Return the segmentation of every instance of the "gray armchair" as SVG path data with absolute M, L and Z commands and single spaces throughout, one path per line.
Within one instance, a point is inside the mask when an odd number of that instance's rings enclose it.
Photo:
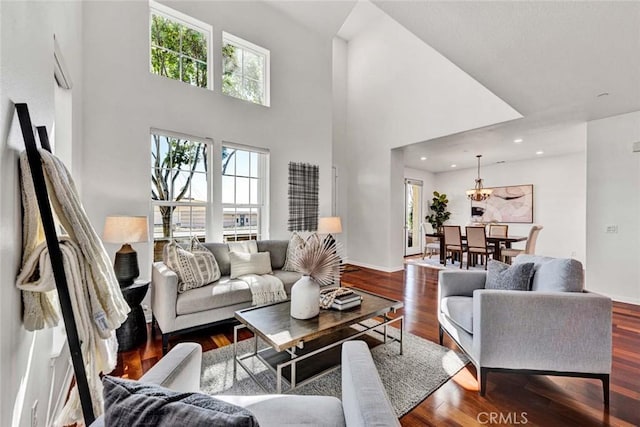
M 558 259 L 519 254 L 514 263 L 535 262 L 532 291 L 518 291 L 485 289 L 486 271 L 462 271 L 444 270 L 439 273 L 438 313 L 440 342 L 442 344 L 445 331 L 468 356 L 476 368 L 481 396 L 485 394 L 487 374 L 491 371 L 596 378 L 602 380 L 605 405 L 609 403 L 609 379 L 611 368 L 611 300 L 607 297 L 582 290 L 582 265 L 576 260 Z

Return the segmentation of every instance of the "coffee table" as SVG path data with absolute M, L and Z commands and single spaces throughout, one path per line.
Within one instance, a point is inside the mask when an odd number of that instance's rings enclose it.
M 323 310 L 314 318 L 306 320 L 295 319 L 290 316 L 290 300 L 246 309 L 235 312 L 235 318 L 242 323 L 234 327 L 234 379 L 239 364 L 265 391 L 269 391 L 244 361 L 250 358 L 255 357 L 276 374 L 276 393 L 282 393 L 284 381 L 288 386 L 285 392 L 289 392 L 337 368 L 340 361 L 340 345 L 344 342 L 361 336 L 372 331 L 377 332 L 383 339 L 382 343 L 399 342 L 399 353 L 402 354 L 403 316 L 389 317 L 389 313 L 394 312 L 403 307 L 402 302 L 358 289 L 351 288 L 363 297 L 361 305 L 345 311 Z M 238 330 L 246 327 L 251 330 L 255 335 L 253 352 L 241 355 L 237 352 Z M 399 338 L 387 335 L 387 325 L 394 322 L 399 323 Z M 258 339 L 267 344 L 266 348 L 258 350 Z M 364 320 L 373 320 L 369 324 L 364 324 Z

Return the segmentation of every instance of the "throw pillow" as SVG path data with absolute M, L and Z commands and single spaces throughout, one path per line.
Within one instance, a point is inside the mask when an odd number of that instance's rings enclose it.
M 179 283 L 177 292 L 182 293 L 188 290 L 198 288 L 218 280 L 221 276 L 220 270 L 213 254 L 195 239 L 191 243 L 191 251 L 182 248 L 177 242 L 173 241 L 167 244 L 164 251 L 164 261 L 167 266 L 177 274 Z
M 287 250 L 286 258 L 285 263 L 282 270 L 289 271 L 298 272 L 293 265 L 292 262 L 298 252 L 304 249 L 309 242 L 313 240 L 319 241 L 320 237 L 316 233 L 312 233 L 305 241 L 298 233 L 294 232 L 290 240 Z
M 217 425 L 247 427 L 259 426 L 257 420 L 251 412 L 244 408 L 216 399 L 211 396 L 199 393 L 176 392 L 157 385 L 122 379 L 109 376 L 103 377 L 105 411 L 104 420 L 106 426 L 145 426 L 172 427 L 177 425 L 190 426 L 213 426 Z
M 230 260 L 230 278 L 234 279 L 247 274 L 255 274 L 259 275 L 272 273 L 270 254 L 269 252 L 250 253 L 238 252 L 230 252 L 229 256 Z
M 498 261 L 490 260 L 487 266 L 487 273 L 485 289 L 493 289 L 512 290 L 529 291 L 531 279 L 534 271 L 534 263 L 526 263 L 511 265 L 506 264 Z

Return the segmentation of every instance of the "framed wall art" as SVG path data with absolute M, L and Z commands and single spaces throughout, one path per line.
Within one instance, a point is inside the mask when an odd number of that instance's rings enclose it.
M 471 201 L 471 216 L 473 222 L 481 222 L 486 223 L 490 222 L 513 223 L 533 223 L 533 185 L 520 185 L 516 186 L 492 187 L 492 193 L 490 197 L 484 201 Z

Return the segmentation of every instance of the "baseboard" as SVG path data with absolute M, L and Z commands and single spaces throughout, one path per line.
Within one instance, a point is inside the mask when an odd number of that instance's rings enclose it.
M 360 262 L 351 260 L 349 260 L 348 263 L 349 264 L 357 266 L 375 270 L 390 273 L 404 270 L 404 265 L 403 265 L 396 267 L 384 267 Z
M 604 295 L 612 299 L 613 301 L 625 303 L 629 304 L 640 305 L 640 298 L 634 298 L 626 296 L 622 296 L 608 293 L 600 290 L 596 290 L 590 289 L 587 286 L 586 290 L 603 295 Z

